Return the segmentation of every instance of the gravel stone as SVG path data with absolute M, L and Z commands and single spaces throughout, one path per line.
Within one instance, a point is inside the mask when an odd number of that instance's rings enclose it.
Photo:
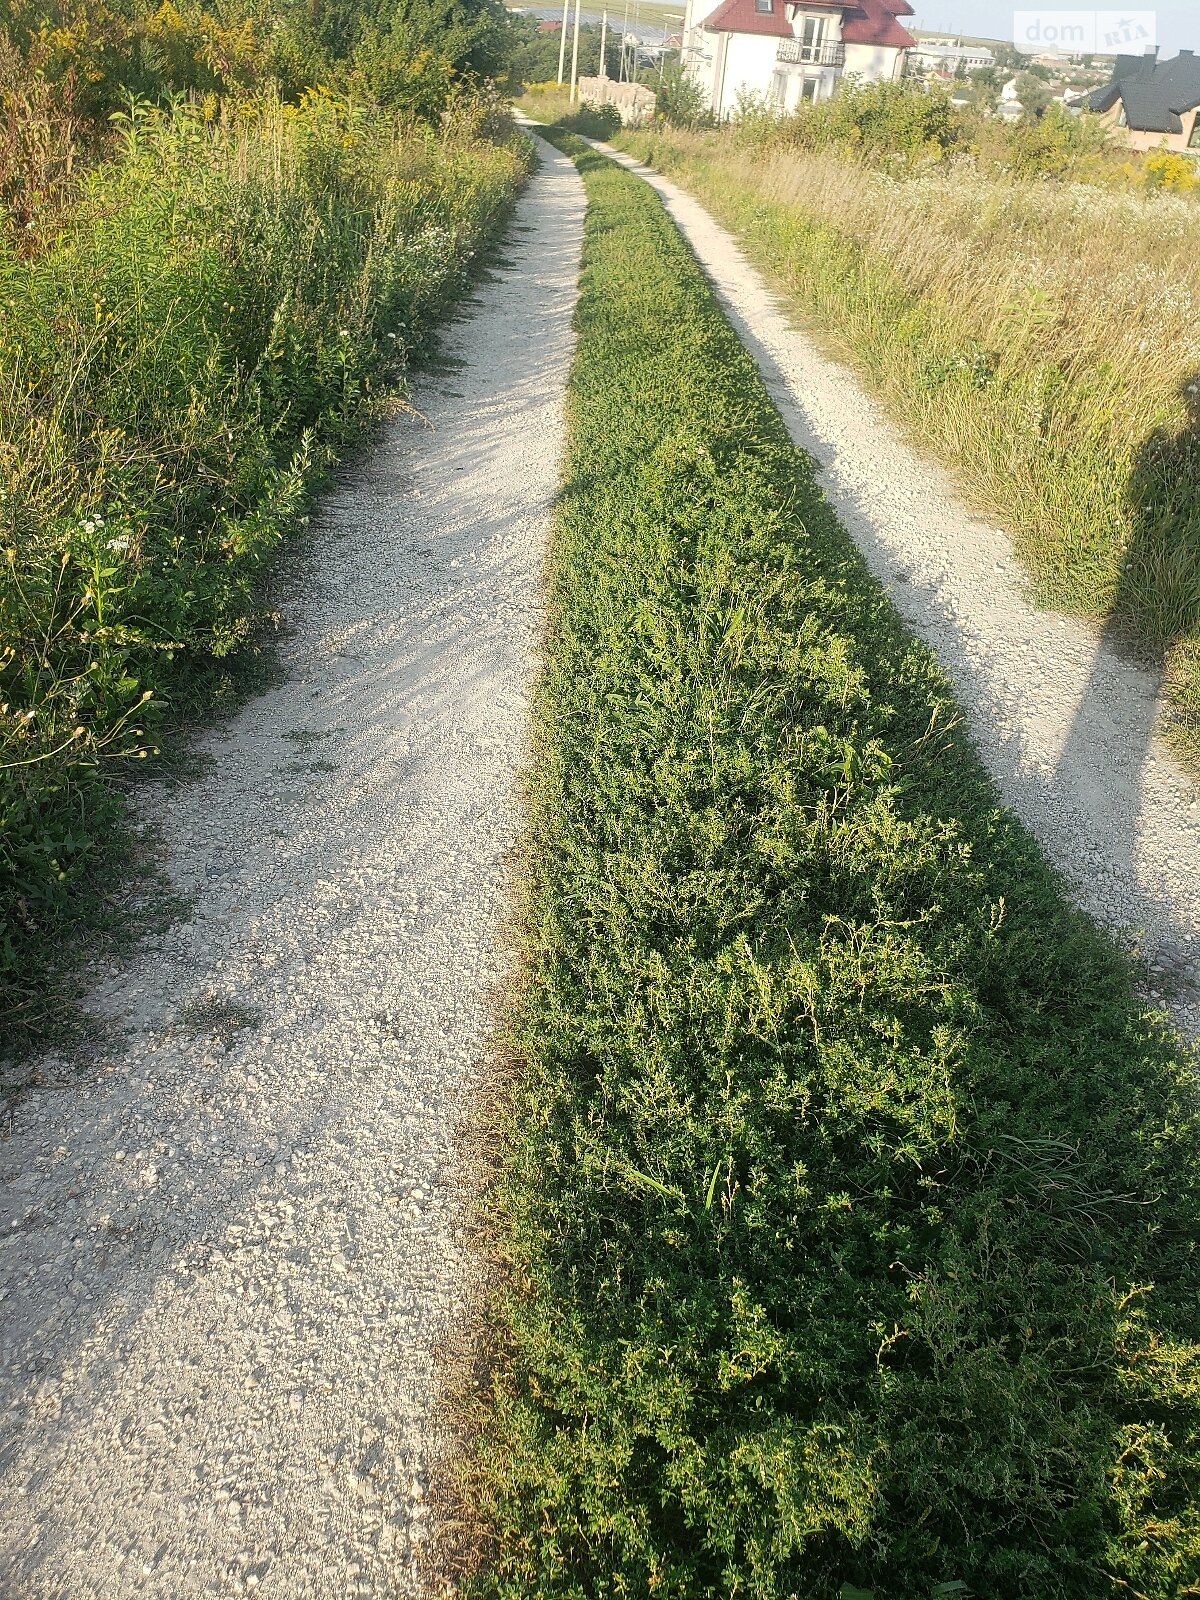
M 414 1596 L 435 1591 L 437 1574 L 423 1556 L 439 1520 L 424 1491 L 455 1441 L 440 1399 L 484 1271 L 467 1248 L 474 1191 L 462 1138 L 467 1103 L 486 1077 L 497 987 L 510 967 L 504 932 L 510 858 L 520 831 L 516 783 L 527 742 L 527 704 L 543 622 L 541 568 L 559 466 L 583 216 L 582 186 L 572 165 L 546 146 L 542 166 L 519 203 L 504 261 L 445 337 L 445 374 L 418 382 L 413 405 L 322 502 L 309 548 L 292 559 L 284 681 L 204 740 L 203 775 L 179 792 L 145 790 L 142 804 L 164 838 L 174 887 L 197 897 L 185 921 L 127 965 L 101 971 L 89 1006 L 110 1037 L 105 1058 L 78 1079 L 56 1071 L 18 1105 L 0 1163 L 0 1595 L 17 1600 L 188 1600 L 253 1592 L 273 1600 Z

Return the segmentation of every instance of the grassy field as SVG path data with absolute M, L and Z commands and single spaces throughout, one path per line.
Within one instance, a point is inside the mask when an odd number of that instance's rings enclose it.
M 689 188 L 734 232 L 785 293 L 799 320 L 856 363 L 899 420 L 953 471 L 970 498 L 1011 532 L 1046 604 L 1097 618 L 1139 654 L 1162 664 L 1175 709 L 1171 734 L 1194 765 L 1200 761 L 1200 289 L 1200 202 L 1196 197 L 1018 177 L 975 161 L 967 150 L 930 164 L 922 151 L 861 159 L 846 149 L 801 149 L 782 134 L 666 131 L 623 135 L 618 142 Z M 1044 157 L 1037 127 L 1011 132 L 1005 159 Z
M 882 1600 L 1179 1597 L 1200 1586 L 1200 1129 L 1194 1073 L 1137 1001 L 1123 960 L 1067 903 L 1034 843 L 997 802 L 931 654 L 905 630 L 830 512 L 687 249 L 648 187 L 575 144 L 589 198 L 566 477 L 551 561 L 548 654 L 539 703 L 518 1040 L 524 1063 L 509 1122 L 509 1157 L 498 1198 L 512 1277 L 498 1312 L 496 1396 L 467 1493 L 492 1521 L 496 1543 L 470 1591 L 489 1600 L 635 1597 Z
M 164 715 L 211 715 L 228 686 L 230 658 L 251 639 L 263 612 L 257 579 L 282 535 L 296 523 L 319 476 L 362 426 L 365 411 L 393 389 L 462 285 L 471 260 L 493 235 L 526 172 L 527 147 L 463 103 L 437 134 L 317 91 L 290 108 L 269 101 L 210 123 L 197 105 L 160 113 L 143 106 L 120 125 L 120 145 L 90 172 L 45 238 L 0 231 L 0 665 L 0 1035 L 8 1043 L 36 1029 L 59 1005 L 45 982 L 65 934 L 104 866 L 120 806 L 113 778 L 153 745 Z

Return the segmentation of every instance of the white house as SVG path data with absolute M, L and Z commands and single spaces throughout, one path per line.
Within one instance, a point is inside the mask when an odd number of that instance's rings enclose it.
M 870 81 L 903 77 L 906 55 L 916 42 L 896 19 L 915 14 L 906 0 L 738 0 L 687 0 L 682 52 L 685 71 L 700 86 L 712 111 L 722 120 L 733 112 L 740 93 L 769 101 L 781 111 L 793 111 L 801 100 L 830 98 L 843 74 Z
M 996 63 L 995 55 L 989 48 L 962 44 L 957 40 L 935 40 L 923 39 L 912 52 L 912 60 L 915 65 L 927 70 L 954 74 L 960 66 L 968 71 L 994 67 Z

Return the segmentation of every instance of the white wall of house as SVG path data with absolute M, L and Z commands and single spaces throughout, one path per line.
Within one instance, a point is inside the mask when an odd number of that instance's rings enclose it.
M 724 35 L 728 41 L 721 80 L 716 86 L 717 97 L 712 100 L 717 117 L 726 117 L 733 112 L 740 93 L 761 98 L 770 95 L 779 41 L 776 37 L 736 33 Z
M 705 32 L 702 26 L 703 21 L 722 0 L 686 0 L 682 41 L 682 63 L 685 72 L 701 89 L 711 107 L 719 69 L 719 60 L 725 35 Z
M 768 98 L 780 112 L 790 113 L 795 111 L 803 99 L 822 100 L 830 98 L 835 91 L 838 75 L 836 70 L 803 65 L 777 64 Z
M 845 59 L 844 72 L 848 75 L 855 75 L 864 81 L 888 81 L 903 75 L 904 52 L 893 47 L 848 43 L 845 48 Z

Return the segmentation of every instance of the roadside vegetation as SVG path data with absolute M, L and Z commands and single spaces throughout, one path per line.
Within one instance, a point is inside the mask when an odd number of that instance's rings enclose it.
M 133 21 L 103 12 L 104 48 L 83 22 L 64 34 L 32 14 L 0 12 L 0 199 L 0 549 L 0 1035 L 10 1044 L 37 1030 L 56 1007 L 46 980 L 83 902 L 103 893 L 129 760 L 154 752 L 165 718 L 211 714 L 229 688 L 229 661 L 253 639 L 263 611 L 258 579 L 278 540 L 299 522 L 316 481 L 357 432 L 365 410 L 402 385 L 405 369 L 463 286 L 471 261 L 494 234 L 526 172 L 527 152 L 504 112 L 480 87 L 471 62 L 489 63 L 490 31 L 508 26 L 484 8 L 426 17 L 437 44 L 422 44 L 411 9 L 391 25 L 342 11 L 342 46 L 243 15 L 233 30 L 249 64 L 208 36 L 214 17 L 190 12 L 185 24 L 205 37 L 183 46 L 185 19 L 167 7 Z M 325 71 L 344 87 L 302 88 L 308 73 Z
M 1134 168 L 1104 150 L 1089 126 L 1051 115 L 1011 129 L 972 130 L 945 101 L 886 84 L 852 91 L 785 121 L 752 114 L 738 127 L 721 131 L 662 127 L 620 136 L 618 143 L 687 186 L 732 230 L 785 293 L 798 318 L 857 364 L 900 420 L 952 469 L 970 497 L 1012 533 L 1044 603 L 1104 620 L 1114 637 L 1162 666 L 1174 709 L 1172 736 L 1193 765 L 1200 763 L 1200 283 L 1200 198 L 1170 176 L 1176 158 L 1146 158 Z
M 508 79 L 513 92 L 533 89 L 552 94 L 562 89 L 557 78 L 562 36 L 560 27 L 543 31 L 544 22 L 532 13 L 523 13 L 513 19 L 518 41 L 509 58 Z M 619 36 L 614 27 L 605 35 L 600 24 L 582 23 L 579 30 L 578 72 L 581 77 L 595 75 L 599 70 L 602 37 L 605 44 L 605 58 L 609 75 L 616 78 L 620 70 Z M 565 73 L 569 81 L 573 51 L 574 25 L 572 20 L 563 56 Z
M 496 1541 L 470 1592 L 494 1600 L 655 1596 L 713 1600 L 1178 1597 L 1200 1584 L 1200 1133 L 1194 1072 L 1135 998 L 1126 964 L 1065 898 L 1032 839 L 1001 805 L 968 740 L 935 659 L 903 626 L 830 511 L 683 241 L 648 186 L 561 134 L 585 175 L 589 200 L 565 482 L 551 560 L 547 660 L 540 698 L 517 1042 L 522 1059 L 498 1200 L 512 1277 L 498 1310 L 499 1371 L 469 1496 L 492 1521 Z

